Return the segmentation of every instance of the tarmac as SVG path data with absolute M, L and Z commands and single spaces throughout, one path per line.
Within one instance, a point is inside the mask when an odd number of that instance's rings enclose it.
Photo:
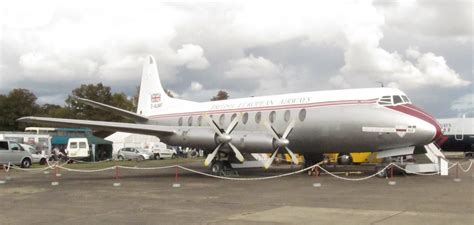
M 8 173 L 10 180 L 0 186 L 0 225 L 19 224 L 196 224 L 401 224 L 474 224 L 474 167 L 468 173 L 458 172 L 459 183 L 454 181 L 456 174 L 454 167 L 448 177 L 434 176 L 399 175 L 389 179 L 376 177 L 363 181 L 344 181 L 327 175 L 309 176 L 305 173 L 275 179 L 258 181 L 237 181 L 216 179 L 180 170 L 176 181 L 176 170 L 172 168 L 163 170 L 120 170 L 120 179 L 115 179 L 115 170 L 93 173 L 83 173 L 60 171 L 62 176 L 54 178 L 53 173 L 12 171 Z M 241 177 L 270 176 L 299 170 L 283 164 L 266 171 L 262 169 L 246 169 L 239 172 Z M 193 162 L 184 166 L 207 172 L 201 162 Z M 360 174 L 349 174 L 348 178 L 356 178 L 370 175 L 369 170 Z M 51 181 L 57 181 L 60 185 L 52 186 Z M 388 185 L 389 181 L 395 181 L 396 185 Z M 0 180 L 4 180 L 4 174 L 0 174 Z M 120 183 L 120 187 L 115 187 L 113 183 Z M 181 187 L 173 187 L 178 182 Z

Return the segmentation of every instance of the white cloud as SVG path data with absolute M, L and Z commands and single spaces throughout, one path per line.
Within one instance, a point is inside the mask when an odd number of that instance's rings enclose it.
M 66 56 L 67 55 L 60 56 L 47 53 L 37 52 L 36 53 L 30 52 L 20 56 L 18 64 L 23 68 L 25 78 L 30 81 L 43 82 L 67 81 L 76 77 L 78 73 L 82 75 L 82 78 L 86 78 L 92 76 L 95 72 L 97 68 L 97 62 L 86 58 L 74 58 Z
M 209 66 L 209 62 L 207 60 L 203 55 L 204 51 L 201 46 L 190 44 L 184 44 L 181 49 L 177 50 L 177 57 L 181 62 L 181 64 L 185 65 L 188 69 L 192 69 L 199 70 L 205 69 Z
M 351 87 L 349 83 L 346 82 L 343 76 L 339 75 L 335 75 L 329 79 L 329 82 L 332 86 L 333 87 L 337 89 L 342 89 L 349 88 Z
M 396 29 L 422 36 L 435 36 L 451 38 L 456 41 L 464 42 L 472 39 L 472 1 L 446 1 L 442 0 L 418 1 L 405 1 L 378 1 L 376 4 L 383 13 L 387 19 L 385 26 L 392 29 Z
M 386 83 L 390 83 L 392 87 L 396 87 L 406 89 L 410 89 L 430 87 L 440 87 L 444 88 L 463 87 L 471 83 L 461 78 L 461 76 L 448 66 L 443 56 L 437 56 L 432 52 L 422 53 L 414 48 L 410 48 L 406 51 L 407 59 L 402 55 L 396 52 L 390 53 L 378 46 L 360 45 L 352 45 L 345 54 L 345 60 L 346 64 L 341 69 L 341 73 L 346 77 L 352 78 L 352 80 L 357 79 L 357 76 L 366 76 L 374 82 L 383 81 Z M 415 61 L 415 63 L 410 62 L 407 57 Z
M 190 90 L 195 92 L 197 91 L 201 91 L 203 88 L 202 84 L 201 84 L 198 82 L 193 81 L 190 86 Z
M 451 109 L 461 113 L 472 112 L 474 111 L 474 94 L 471 93 L 463 96 L 454 101 L 450 107 Z
M 278 76 L 281 72 L 281 66 L 276 65 L 269 60 L 262 57 L 255 57 L 251 54 L 250 56 L 231 61 L 230 64 L 230 69 L 224 73 L 227 78 L 250 79 L 259 79 Z

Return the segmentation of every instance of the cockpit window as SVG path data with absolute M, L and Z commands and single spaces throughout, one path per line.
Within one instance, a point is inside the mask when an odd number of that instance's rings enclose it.
M 401 97 L 397 95 L 394 95 L 393 98 L 393 103 L 396 104 L 403 103 L 403 101 Z
M 410 101 L 407 96 L 403 95 L 404 96 L 401 96 L 405 103 L 410 103 Z
M 379 99 L 378 102 L 379 105 L 394 105 L 406 103 L 411 103 L 407 96 L 403 95 L 395 95 L 391 96 L 384 96 Z
M 384 96 L 380 98 L 378 102 L 381 105 L 390 105 L 392 104 L 392 100 L 391 96 Z

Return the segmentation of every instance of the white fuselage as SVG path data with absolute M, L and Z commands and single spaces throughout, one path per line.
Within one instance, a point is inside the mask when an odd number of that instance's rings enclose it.
M 382 105 L 377 102 L 384 96 L 406 96 L 403 92 L 396 89 L 386 88 L 375 88 L 371 89 L 352 89 L 332 91 L 309 92 L 208 102 L 202 103 L 189 102 L 181 100 L 181 104 L 174 103 L 175 107 L 167 107 L 168 102 L 155 102 L 156 108 L 152 104 L 150 115 L 144 115 L 151 119 L 152 124 L 177 126 L 179 135 L 162 139 L 170 145 L 180 145 L 211 150 L 216 144 L 203 137 L 214 134 L 208 122 L 203 116 L 207 114 L 224 130 L 229 125 L 234 117 L 238 114 L 243 115 L 232 136 L 232 143 L 244 152 L 270 152 L 274 150 L 269 143 L 272 139 L 269 133 L 263 126 L 264 120 L 268 121 L 277 132 L 281 134 L 292 120 L 296 121 L 294 128 L 288 139 L 291 147 L 295 152 L 307 154 L 326 152 L 352 152 L 375 151 L 410 146 L 424 145 L 430 143 L 436 136 L 439 128 L 432 117 L 411 105 L 409 101 L 395 103 Z M 253 140 L 257 137 L 262 140 Z

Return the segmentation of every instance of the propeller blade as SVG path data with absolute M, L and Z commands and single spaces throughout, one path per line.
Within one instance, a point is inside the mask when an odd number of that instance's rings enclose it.
M 298 164 L 299 162 L 298 158 L 296 156 L 289 148 L 285 146 L 285 148 L 289 154 L 294 164 Z
M 238 113 L 236 117 L 232 120 L 226 131 L 226 134 L 231 134 L 232 132 L 238 124 L 241 118 L 242 114 L 240 113 Z
M 264 167 L 266 169 L 268 169 L 271 165 L 274 160 L 277 153 L 279 149 L 278 147 L 272 155 L 271 158 L 266 161 Z
M 223 134 L 219 127 L 212 118 L 208 117 L 210 116 L 206 114 L 204 114 L 204 116 L 208 121 L 209 124 L 219 136 L 223 136 Z
M 233 144 L 229 142 L 228 145 L 231 147 L 235 154 L 237 159 L 241 162 L 245 161 L 244 160 L 244 157 L 243 156 L 240 152 Z
M 219 149 L 222 145 L 223 144 L 219 144 L 214 150 L 211 154 L 208 155 L 204 163 L 205 166 L 208 166 L 212 161 L 215 157 Z
M 278 140 L 281 138 L 278 134 L 269 123 L 266 119 L 264 119 L 262 124 L 268 129 L 273 137 Z
M 289 134 L 290 134 L 293 129 L 295 124 L 295 120 L 292 120 L 284 132 L 284 135 L 283 133 L 282 138 L 285 138 L 286 139 Z

